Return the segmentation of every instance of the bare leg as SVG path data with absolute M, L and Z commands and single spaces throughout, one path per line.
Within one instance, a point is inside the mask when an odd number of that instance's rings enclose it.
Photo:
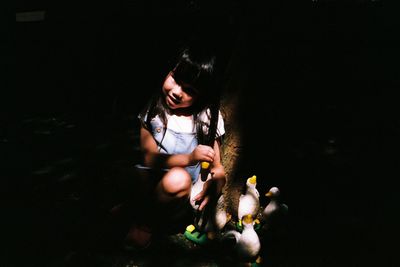
M 155 190 L 156 202 L 160 203 L 161 205 L 181 200 L 185 201 L 189 197 L 191 186 L 191 178 L 189 173 L 183 168 L 176 167 L 173 168 L 164 175 L 162 179 L 158 184 Z
M 184 168 L 174 167 L 164 174 L 164 175 L 155 187 L 152 204 L 148 206 L 152 210 L 144 212 L 142 215 L 149 216 L 143 220 L 146 221 L 147 218 L 148 223 L 132 225 L 127 237 L 140 247 L 146 247 L 146 244 L 150 243 L 152 233 L 155 228 L 160 229 L 160 227 L 166 227 L 173 230 L 173 225 L 168 225 L 171 222 L 177 222 L 181 218 L 186 216 L 187 208 L 189 204 L 189 197 L 191 189 L 191 176 Z M 144 207 L 147 203 L 141 203 Z M 167 225 L 163 225 L 165 222 Z
M 189 200 L 192 183 L 190 174 L 186 170 L 182 168 L 173 168 L 167 173 L 166 173 L 155 189 L 155 204 L 156 208 L 155 211 L 161 220 L 168 223 L 177 224 L 183 219 L 187 218 L 188 215 L 191 215 L 191 211 L 189 203 Z

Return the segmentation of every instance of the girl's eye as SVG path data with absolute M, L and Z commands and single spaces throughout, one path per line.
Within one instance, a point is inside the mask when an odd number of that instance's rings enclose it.
M 180 81 L 176 81 L 175 75 L 172 71 L 170 74 L 170 78 L 174 83 L 179 84 L 182 88 L 183 91 L 191 96 L 196 95 L 199 93 L 198 90 L 188 84 L 185 83 Z
M 194 88 L 190 86 L 185 86 L 187 87 L 183 87 L 183 90 L 188 94 L 194 96 L 192 95 L 197 95 L 198 93 L 198 91 Z

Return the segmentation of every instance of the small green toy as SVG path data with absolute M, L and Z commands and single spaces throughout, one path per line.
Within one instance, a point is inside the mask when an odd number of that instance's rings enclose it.
M 184 236 L 188 239 L 197 244 L 202 245 L 206 244 L 208 241 L 207 233 L 204 232 L 204 233 L 197 231 L 195 226 L 192 224 L 188 226 L 187 225 L 185 232 L 184 231 Z

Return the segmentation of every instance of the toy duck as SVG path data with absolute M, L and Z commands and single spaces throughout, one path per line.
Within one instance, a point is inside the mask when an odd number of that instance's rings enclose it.
M 245 194 L 243 194 L 239 197 L 238 212 L 238 219 L 240 220 L 244 216 L 248 214 L 251 214 L 255 219 L 256 217 L 260 207 L 259 197 L 259 193 L 256 187 L 257 178 L 254 174 L 253 176 L 247 179 L 246 182 L 246 189 Z
M 236 254 L 240 260 L 249 263 L 255 261 L 259 255 L 261 247 L 261 243 L 257 233 L 254 228 L 254 222 L 253 217 L 250 213 L 242 217 L 243 229 L 242 233 L 235 230 L 231 230 L 226 232 L 221 238 L 223 241 L 233 239 L 236 241 L 233 248 Z
M 203 190 L 203 186 L 206 181 L 210 178 L 210 176 L 207 171 L 209 168 L 210 163 L 206 162 L 201 162 L 201 165 L 200 176 L 194 184 L 191 192 L 190 201 L 191 206 L 196 210 L 200 207 L 199 206 L 196 202 L 195 204 L 194 198 Z M 204 174 L 206 174 L 207 172 L 207 175 Z
M 215 224 L 218 231 L 220 231 L 224 228 L 228 221 L 230 221 L 230 220 L 232 216 L 231 215 L 227 210 L 225 199 L 223 193 L 219 198 L 216 205 L 215 216 Z
M 199 178 L 193 185 L 192 188 L 190 198 L 190 203 L 194 210 L 198 210 L 199 206 L 199 204 L 193 199 L 202 191 L 204 183 L 206 183 Z
M 201 171 L 200 176 L 193 186 L 191 195 L 190 200 L 191 205 L 195 210 L 195 225 L 197 226 L 192 225 L 189 229 L 189 233 L 187 233 L 188 237 L 196 228 L 201 232 L 207 234 L 207 239 L 214 239 L 217 233 L 218 233 L 223 229 L 227 222 L 231 219 L 231 215 L 226 211 L 226 206 L 225 199 L 223 194 L 219 197 L 215 205 L 207 205 L 203 211 L 198 211 L 199 204 L 194 201 L 194 197 L 203 190 L 204 183 L 211 178 L 209 174 L 205 180 L 202 176 L 208 170 L 209 166 L 209 162 L 201 162 Z M 203 243 L 207 241 L 205 240 L 197 243 Z M 193 237 L 191 240 L 196 242 Z
M 210 232 L 220 232 L 231 218 L 231 214 L 227 212 L 226 207 L 225 199 L 223 193 L 218 199 L 217 203 L 216 203 L 215 207 L 208 207 L 210 208 L 209 213 L 210 211 L 207 222 L 205 226 L 205 231 Z
M 263 228 L 265 231 L 271 225 L 278 214 L 278 213 L 283 214 L 287 214 L 288 210 L 288 206 L 286 204 L 282 203 L 279 202 L 280 191 L 278 187 L 273 187 L 264 195 L 271 199 L 270 200 L 268 204 L 264 209 L 262 212 L 262 220 L 264 225 Z
M 218 199 L 218 200 L 215 206 L 207 206 L 205 210 L 201 213 L 196 222 L 198 227 L 202 232 L 206 233 L 208 239 L 211 240 L 215 239 L 217 235 L 219 235 L 227 223 L 231 219 L 231 215 L 226 210 L 226 206 L 223 194 Z

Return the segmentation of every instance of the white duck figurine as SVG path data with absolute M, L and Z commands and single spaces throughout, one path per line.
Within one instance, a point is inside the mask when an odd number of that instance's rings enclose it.
M 194 200 L 195 197 L 203 190 L 203 186 L 205 182 L 211 178 L 211 176 L 210 174 L 206 172 L 209 168 L 209 163 L 207 162 L 202 162 L 201 165 L 201 169 L 199 177 L 195 183 L 194 182 L 193 187 L 191 191 L 190 202 L 191 206 L 196 210 L 200 207 L 199 206 Z
M 227 240 L 231 240 L 232 238 L 236 241 L 233 248 L 236 254 L 241 261 L 248 262 L 252 262 L 258 258 L 261 247 L 261 243 L 259 237 L 254 228 L 254 222 L 253 217 L 250 213 L 242 217 L 243 230 L 241 233 L 235 230 L 231 230 L 226 232 L 222 237 L 222 241 Z
M 231 219 L 231 215 L 227 211 L 224 195 L 222 194 L 218 199 L 214 208 L 208 205 L 203 212 L 198 212 L 199 205 L 194 201 L 194 197 L 203 190 L 204 183 L 212 178 L 209 174 L 206 177 L 202 176 L 199 177 L 193 186 L 190 199 L 191 206 L 197 211 L 195 222 L 201 230 L 207 232 L 210 239 L 213 239 L 216 233 L 221 231 L 229 220 Z M 204 175 L 204 171 L 205 173 L 209 167 L 209 162 L 202 162 L 201 165 L 201 175 Z
M 231 218 L 231 214 L 227 212 L 227 209 L 224 196 L 225 195 L 221 194 L 214 208 L 210 208 L 211 215 L 206 225 L 206 231 L 219 232 L 224 228 L 226 224 Z
M 214 239 L 217 235 L 221 233 L 221 231 L 227 223 L 231 218 L 231 214 L 227 213 L 224 195 L 221 195 L 218 199 L 217 203 L 214 207 L 208 206 L 206 208 L 199 218 L 197 222 L 198 226 L 202 229 L 202 231 L 206 232 L 209 239 Z
M 245 194 L 243 194 L 239 197 L 238 212 L 238 216 L 239 222 L 243 216 L 250 214 L 255 218 L 256 218 L 260 207 L 259 194 L 259 193 L 256 187 L 257 183 L 257 179 L 255 174 L 253 176 L 247 179 L 246 182 L 246 189 Z
M 215 218 L 215 222 L 217 230 L 220 231 L 224 228 L 227 222 L 230 221 L 231 217 L 232 217 L 230 213 L 228 211 L 227 213 L 227 208 L 224 196 L 222 193 L 218 200 L 216 205 Z
M 262 228 L 266 230 L 273 222 L 274 218 L 279 214 L 277 213 L 283 214 L 287 214 L 288 210 L 288 206 L 285 204 L 280 202 L 279 200 L 280 192 L 279 188 L 274 186 L 275 187 L 271 187 L 269 191 L 264 195 L 271 199 L 270 200 L 268 204 L 264 209 L 262 212 L 262 219 L 264 226 Z

